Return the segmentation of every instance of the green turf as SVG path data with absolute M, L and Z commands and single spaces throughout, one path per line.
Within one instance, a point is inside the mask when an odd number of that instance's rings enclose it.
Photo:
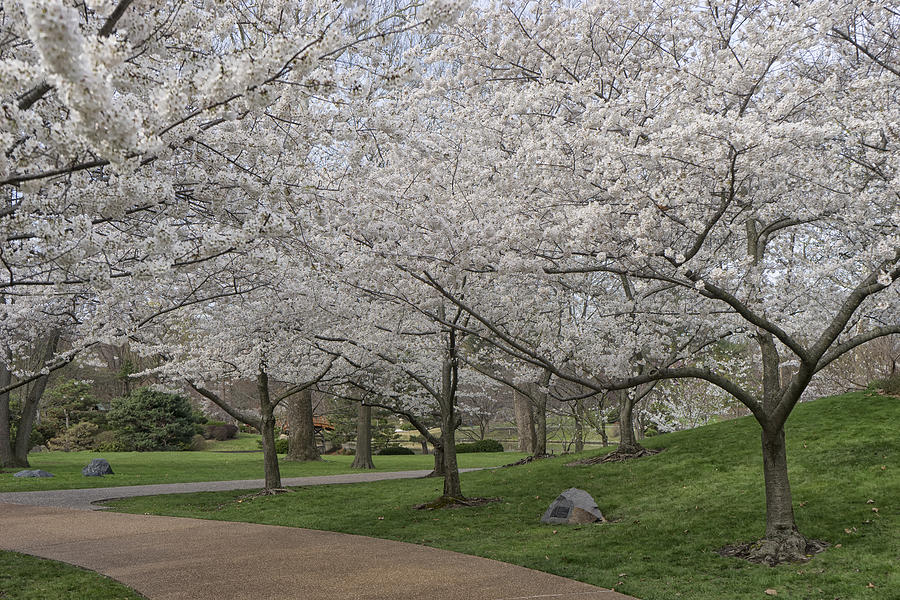
M 56 452 L 32 454 L 29 458 L 32 469 L 42 469 L 54 474 L 54 478 L 16 478 L 12 476 L 20 469 L 10 469 L 0 474 L 0 492 L 84 488 L 183 482 L 246 479 L 262 479 L 264 475 L 262 453 L 232 453 L 209 451 L 188 452 L 130 452 L 114 453 L 76 452 Z M 308 463 L 280 461 L 280 469 L 283 477 L 326 475 L 359 472 L 350 468 L 353 456 L 326 456 L 325 460 Z M 375 456 L 373 460 L 378 470 L 388 471 L 428 469 L 433 468 L 433 456 L 426 455 L 408 456 Z M 516 461 L 525 455 L 518 453 L 475 453 L 458 455 L 461 468 L 496 466 Z M 83 477 L 80 470 L 94 458 L 107 458 L 115 474 L 102 477 Z
M 504 501 L 480 507 L 428 512 L 412 510 L 412 505 L 438 496 L 440 481 L 413 480 L 299 489 L 292 494 L 235 501 L 242 492 L 197 494 L 130 499 L 116 502 L 117 510 L 308 527 L 409 541 L 507 561 L 623 591 L 646 600 L 692 599 L 703 600 L 768 598 L 764 590 L 775 589 L 779 598 L 896 600 L 900 595 L 900 466 L 900 399 L 856 393 L 799 405 L 787 424 L 788 454 L 798 525 L 806 535 L 830 542 L 833 546 L 807 563 L 771 568 L 717 555 L 716 550 L 729 543 L 758 539 L 764 530 L 764 500 L 758 426 L 748 418 L 651 438 L 646 445 L 666 448 L 661 454 L 624 463 L 565 468 L 566 457 L 517 467 L 463 475 L 463 492 L 471 496 L 501 496 Z M 557 493 L 573 485 L 590 491 L 612 523 L 583 526 L 542 526 L 537 520 Z
M 133 590 L 113 580 L 96 573 L 63 563 L 6 551 L 0 551 L 0 599 L 7 600 L 138 600 L 144 597 Z

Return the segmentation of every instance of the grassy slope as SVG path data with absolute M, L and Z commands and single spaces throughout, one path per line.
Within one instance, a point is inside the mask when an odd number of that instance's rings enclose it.
M 189 452 L 134 452 L 112 453 L 78 452 L 57 452 L 33 454 L 29 456 L 32 469 L 42 469 L 55 474 L 54 478 L 14 478 L 15 469 L 0 473 L 0 492 L 82 488 L 167 483 L 263 478 L 264 473 L 261 453 L 228 453 L 212 451 Z M 353 456 L 327 456 L 325 460 L 312 463 L 280 462 L 282 477 L 294 477 L 359 472 L 350 468 Z M 434 456 L 377 456 L 373 459 L 377 468 L 384 471 L 432 469 Z M 502 465 L 515 461 L 525 455 L 516 453 L 459 454 L 460 466 L 464 468 Z M 92 458 L 105 457 L 110 463 L 115 475 L 100 477 L 82 477 L 81 470 Z M 215 445 L 216 449 L 246 446 L 246 440 L 240 439 Z
M 62 563 L 11 552 L 0 551 L 0 600 L 139 600 L 144 597 L 133 590 L 113 580 L 93 572 Z
M 647 444 L 667 448 L 659 455 L 625 463 L 572 468 L 562 466 L 568 459 L 554 459 L 519 467 L 463 475 L 464 494 L 503 497 L 503 502 L 476 508 L 429 512 L 412 511 L 411 505 L 439 495 L 439 481 L 421 480 L 301 489 L 293 494 L 235 502 L 236 493 L 197 494 L 125 500 L 116 504 L 119 510 L 278 524 L 339 531 L 420 543 L 511 562 L 616 589 L 647 600 L 763 598 L 765 589 L 774 588 L 781 599 L 897 599 L 900 584 L 900 441 L 895 424 L 900 422 L 900 400 L 856 393 L 800 405 L 787 423 L 788 452 L 798 525 L 805 534 L 837 544 L 807 564 L 770 568 L 721 557 L 714 551 L 725 544 L 759 538 L 764 529 L 764 501 L 758 427 L 748 418 L 653 438 Z M 571 527 L 539 525 L 538 518 L 556 494 L 573 485 L 590 491 L 612 523 Z

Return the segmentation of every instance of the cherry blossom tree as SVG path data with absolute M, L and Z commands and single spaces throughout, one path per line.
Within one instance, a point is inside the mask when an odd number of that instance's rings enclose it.
M 769 563 L 801 559 L 818 548 L 797 530 L 792 508 L 784 441 L 784 423 L 814 376 L 840 356 L 864 343 L 900 331 L 897 280 L 900 274 L 899 206 L 896 183 L 897 146 L 892 107 L 896 105 L 896 14 L 866 2 L 716 3 L 701 7 L 677 2 L 593 2 L 564 7 L 549 3 L 506 4 L 468 13 L 440 59 L 460 66 L 432 87 L 465 108 L 460 112 L 482 132 L 479 148 L 470 150 L 483 161 L 466 201 L 500 199 L 504 236 L 485 251 L 482 263 L 467 266 L 479 272 L 513 270 L 551 276 L 578 276 L 589 273 L 628 278 L 633 290 L 621 312 L 640 327 L 624 329 L 611 317 L 602 343 L 578 353 L 594 364 L 589 377 L 565 372 L 558 360 L 497 327 L 497 314 L 512 310 L 458 297 L 435 276 L 431 284 L 475 316 L 512 350 L 553 371 L 554 375 L 603 389 L 624 389 L 672 378 L 700 378 L 721 388 L 746 406 L 760 423 L 767 506 L 765 538 L 753 555 Z M 738 382 L 704 350 L 721 338 L 756 345 L 762 378 L 751 386 Z M 666 363 L 672 344 L 658 342 L 660 336 L 694 336 L 692 361 Z

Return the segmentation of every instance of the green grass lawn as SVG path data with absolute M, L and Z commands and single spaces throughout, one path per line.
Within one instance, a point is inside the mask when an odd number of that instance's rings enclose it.
M 0 551 L 0 600 L 139 600 L 145 597 L 131 589 L 105 576 L 64 563 L 6 551 Z
M 411 506 L 440 495 L 440 481 L 412 480 L 297 489 L 293 494 L 236 501 L 245 492 L 211 493 L 129 499 L 115 502 L 116 510 L 306 527 L 408 541 L 493 558 L 616 589 L 646 600 L 707 600 L 768 598 L 764 590 L 775 589 L 779 598 L 803 600 L 896 600 L 900 595 L 900 469 L 900 400 L 860 392 L 799 405 L 787 424 L 791 480 L 799 528 L 807 535 L 830 542 L 833 546 L 807 563 L 771 568 L 717 555 L 716 550 L 727 544 L 760 538 L 764 529 L 764 500 L 758 426 L 750 418 L 718 423 L 704 428 L 654 437 L 646 445 L 666 448 L 662 454 L 622 463 L 570 468 L 563 465 L 570 457 L 463 475 L 463 493 L 472 496 L 501 496 L 503 501 L 481 507 L 427 512 L 413 510 Z M 538 519 L 558 492 L 573 486 L 590 491 L 611 523 L 581 526 L 542 526 Z
M 263 479 L 264 473 L 261 452 L 235 453 L 205 450 L 189 452 L 126 452 L 116 453 L 76 452 L 51 452 L 28 455 L 32 469 L 42 469 L 55 474 L 54 478 L 16 478 L 12 475 L 21 469 L 12 469 L 0 473 L 0 492 L 122 486 L 129 485 L 246 479 Z M 354 456 L 329 455 L 322 461 L 307 463 L 280 461 L 281 475 L 285 477 L 324 475 L 359 472 L 350 468 Z M 429 455 L 402 456 L 375 456 L 373 460 L 378 470 L 389 471 L 428 469 L 433 468 L 433 456 Z M 474 453 L 459 455 L 460 468 L 499 466 L 519 460 L 525 454 L 517 453 Z M 115 474 L 102 477 L 83 477 L 80 470 L 94 458 L 107 458 Z M 213 449 L 238 449 L 249 444 L 247 438 L 215 443 Z

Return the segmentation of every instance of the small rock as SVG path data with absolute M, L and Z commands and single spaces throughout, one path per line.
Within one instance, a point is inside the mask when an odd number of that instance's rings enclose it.
M 50 477 L 54 477 L 53 474 L 43 470 L 37 469 L 39 470 L 25 470 L 15 473 L 13 477 L 21 477 L 25 478 L 38 477 L 43 478 Z
M 49 450 L 46 446 L 42 445 L 36 445 L 30 449 L 29 453 L 37 453 L 48 452 Z
M 101 476 L 109 474 L 114 474 L 107 460 L 100 458 L 92 459 L 90 463 L 82 469 L 83 476 L 90 477 Z
M 606 521 L 593 498 L 586 491 L 576 488 L 571 488 L 561 493 L 551 504 L 540 520 L 544 524 L 582 524 Z

